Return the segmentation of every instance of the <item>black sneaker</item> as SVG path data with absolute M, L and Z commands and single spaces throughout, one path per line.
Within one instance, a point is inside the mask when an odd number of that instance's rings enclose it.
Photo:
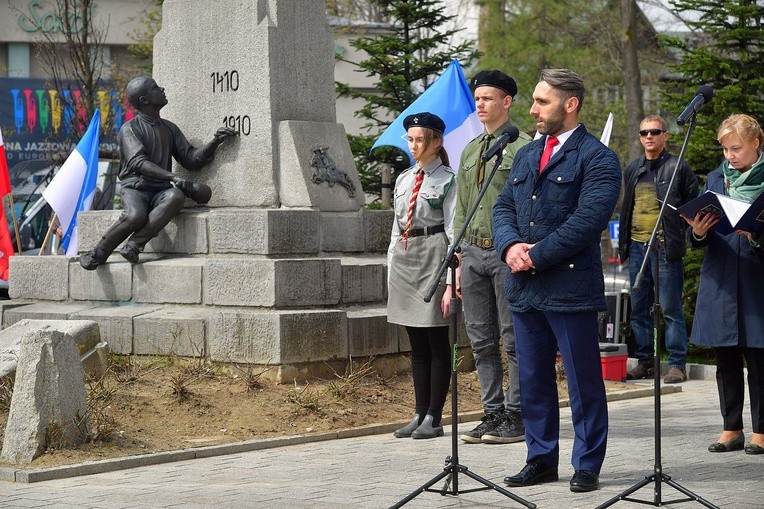
M 503 413 L 488 413 L 481 419 L 481 423 L 472 430 L 461 434 L 460 437 L 464 442 L 471 443 L 481 443 L 484 434 L 496 428 L 504 419 Z
M 524 441 L 525 437 L 525 429 L 519 412 L 509 412 L 493 430 L 485 433 L 482 437 L 481 442 L 495 444 L 506 444 Z

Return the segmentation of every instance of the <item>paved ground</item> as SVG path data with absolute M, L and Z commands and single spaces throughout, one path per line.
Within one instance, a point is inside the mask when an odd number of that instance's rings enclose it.
M 445 457 L 451 453 L 450 427 L 444 438 L 421 441 L 394 438 L 389 434 L 314 443 L 143 467 L 80 477 L 27 484 L 0 482 L 0 508 L 249 508 L 310 509 L 377 508 L 392 506 L 442 471 Z M 720 420 L 715 382 L 695 380 L 684 383 L 682 392 L 662 396 L 662 468 L 677 483 L 720 508 L 763 508 L 764 456 L 749 456 L 741 451 L 723 454 L 707 453 L 707 445 L 718 437 Z M 654 406 L 652 397 L 610 402 L 611 429 L 608 452 L 601 479 L 601 490 L 587 494 L 571 494 L 567 483 L 573 472 L 569 462 L 573 436 L 569 409 L 562 409 L 561 481 L 536 487 L 510 489 L 514 494 L 542 508 L 594 508 L 654 473 Z M 525 444 L 464 446 L 459 447 L 460 463 L 481 476 L 500 484 L 504 476 L 516 473 L 525 463 Z M 465 508 L 523 507 L 502 494 L 491 490 L 445 496 L 425 491 L 405 506 L 413 508 Z M 659 483 L 661 504 L 687 497 L 666 483 Z M 656 507 L 653 482 L 630 496 Z M 463 474 L 458 477 L 460 491 L 481 486 Z M 618 500 L 612 507 L 641 507 L 646 504 Z M 703 507 L 696 501 L 671 504 L 676 507 Z M 745 423 L 750 424 L 749 411 L 746 405 Z M 433 488 L 442 489 L 442 481 Z

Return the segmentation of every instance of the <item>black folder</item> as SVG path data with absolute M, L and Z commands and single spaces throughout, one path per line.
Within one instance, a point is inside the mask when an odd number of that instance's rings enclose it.
M 696 198 L 675 209 L 679 212 L 693 219 L 698 211 L 713 214 L 721 219 L 713 228 L 723 236 L 738 230 L 748 231 L 756 236 L 764 230 L 764 193 L 761 194 L 751 203 L 711 191 L 707 191 Z

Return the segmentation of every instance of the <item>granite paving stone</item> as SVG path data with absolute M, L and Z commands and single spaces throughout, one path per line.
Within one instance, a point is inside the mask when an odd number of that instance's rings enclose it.
M 451 427 L 447 425 L 445 437 L 433 440 L 396 439 L 390 434 L 362 436 L 309 443 L 139 467 L 84 476 L 31 483 L 2 483 L 1 507 L 10 508 L 82 507 L 88 509 L 162 508 L 271 508 L 346 509 L 391 507 L 441 472 L 451 451 Z M 681 391 L 661 396 L 662 471 L 686 489 L 723 509 L 764 508 L 764 503 L 756 494 L 764 479 L 764 457 L 742 453 L 711 454 L 705 448 L 718 437 L 721 425 L 715 381 L 691 380 L 681 385 Z M 512 488 L 508 491 L 542 508 L 593 508 L 614 497 L 654 472 L 653 396 L 609 402 L 610 430 L 607 454 L 601 477 L 601 490 L 582 494 L 570 493 L 568 482 L 574 471 L 569 462 L 573 439 L 569 408 L 561 408 L 560 482 L 524 488 Z M 526 445 L 522 443 L 506 445 L 459 445 L 460 465 L 502 487 L 503 478 L 520 470 L 525 462 Z M 404 507 L 411 508 L 521 508 L 520 504 L 493 490 L 463 493 L 480 485 L 462 473 L 459 477 L 459 496 L 422 492 Z M 667 484 L 661 482 L 661 503 L 681 508 L 702 507 L 697 501 L 671 502 L 687 497 Z M 611 506 L 616 509 L 653 505 L 653 482 L 629 496 L 646 503 L 619 500 Z M 750 430 L 749 408 L 746 403 L 744 421 Z M 472 428 L 476 422 L 460 424 L 459 430 Z M 442 489 L 443 481 L 437 482 L 432 489 Z M 652 381 L 638 381 L 646 387 L 651 387 Z

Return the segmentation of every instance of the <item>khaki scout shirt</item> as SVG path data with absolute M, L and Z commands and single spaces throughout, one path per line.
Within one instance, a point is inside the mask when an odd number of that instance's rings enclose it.
M 412 228 L 419 228 L 443 225 L 450 244 L 453 240 L 453 224 L 454 210 L 457 193 L 455 171 L 442 163 L 440 156 L 422 168 L 425 174 L 418 196 L 412 220 Z M 388 268 L 391 261 L 395 246 L 406 229 L 409 203 L 417 172 L 419 166 L 415 166 L 403 172 L 397 179 L 394 190 L 394 204 L 395 216 L 391 233 L 391 239 L 388 250 Z
M 465 233 L 463 242 L 467 242 L 470 236 L 488 239 L 492 237 L 492 208 L 498 196 L 502 191 L 507 180 L 516 152 L 523 146 L 531 142 L 531 137 L 521 131 L 519 138 L 504 149 L 502 161 Z M 453 227 L 455 232 L 459 232 L 467 215 L 478 195 L 480 190 L 476 181 L 476 175 L 481 154 L 481 147 L 484 136 L 489 133 L 485 133 L 470 141 L 462 152 L 460 166 L 457 179 L 458 185 L 457 200 Z M 485 162 L 484 179 L 488 179 L 496 159 L 495 157 Z M 509 121 L 497 129 L 493 134 L 498 134 L 510 125 Z M 489 146 L 496 142 L 492 139 Z

